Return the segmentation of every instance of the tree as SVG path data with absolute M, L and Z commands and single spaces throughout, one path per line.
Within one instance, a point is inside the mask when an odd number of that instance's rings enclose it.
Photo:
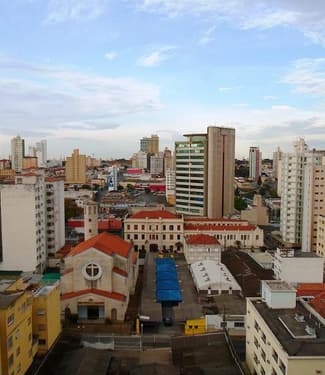
M 246 209 L 247 208 L 247 204 L 245 200 L 243 198 L 239 197 L 235 197 L 235 200 L 234 205 L 236 210 L 241 211 Z
M 65 206 L 65 221 L 67 221 L 71 218 L 75 217 L 80 216 L 83 214 L 83 208 L 77 206 L 77 205 L 74 200 L 70 198 L 66 198 L 64 202 Z

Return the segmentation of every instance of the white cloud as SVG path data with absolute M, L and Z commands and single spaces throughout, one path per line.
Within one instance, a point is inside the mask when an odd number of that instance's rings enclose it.
M 170 58 L 172 54 L 172 52 L 177 48 L 174 46 L 164 46 L 154 51 L 147 55 L 141 57 L 137 62 L 138 65 L 145 67 L 152 67 L 160 65 L 160 63 Z
M 232 88 L 230 87 L 219 87 L 218 90 L 220 92 L 228 92 L 232 90 Z
M 214 26 L 212 26 L 207 30 L 203 33 L 203 35 L 199 40 L 199 45 L 205 46 L 210 43 L 214 40 L 214 37 L 212 35 L 214 32 L 216 28 L 215 24 Z
M 325 58 L 316 58 L 314 59 L 308 58 L 304 59 L 299 59 L 294 62 L 291 72 L 284 78 L 283 82 L 293 86 L 294 92 L 298 93 L 315 95 L 320 96 L 325 96 Z
M 105 55 L 105 58 L 110 61 L 112 61 L 117 57 L 117 53 L 113 51 L 109 51 L 111 52 L 107 52 Z
M 89 20 L 94 19 L 102 15 L 106 8 L 108 0 L 49 0 L 48 7 L 48 14 L 45 23 L 55 24 L 72 20 Z
M 279 26 L 291 26 L 303 33 L 308 38 L 314 42 L 325 46 L 325 2 L 321 0 L 306 1 L 288 0 L 183 0 L 137 0 L 142 10 L 166 15 L 170 17 L 175 17 L 185 14 L 190 14 L 203 17 L 212 20 L 228 22 L 241 29 L 268 29 Z

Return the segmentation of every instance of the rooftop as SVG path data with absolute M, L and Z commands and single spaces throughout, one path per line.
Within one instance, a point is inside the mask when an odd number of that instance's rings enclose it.
M 292 292 L 296 290 L 287 283 L 287 282 L 280 280 L 263 280 L 263 283 L 267 284 L 269 288 L 273 291 L 288 291 Z
M 118 236 L 104 232 L 97 235 L 87 240 L 82 242 L 76 246 L 69 252 L 68 256 L 74 256 L 79 254 L 92 248 L 93 248 L 106 254 L 112 256 L 113 254 L 117 254 L 124 257 L 128 257 L 129 253 L 131 249 L 132 245 Z
M 256 226 L 252 225 L 220 225 L 210 224 L 208 223 L 204 224 L 198 223 L 200 224 L 185 224 L 184 226 L 184 230 L 198 230 L 205 231 L 203 230 L 220 231 L 252 231 L 256 230 Z
M 203 234 L 194 234 L 196 235 L 191 235 L 186 238 L 186 240 L 187 244 L 194 245 L 215 245 L 219 244 L 219 241 L 214 237 L 209 235 Z
M 251 301 L 265 322 L 271 330 L 289 356 L 325 356 L 325 328 L 316 317 L 309 312 L 302 303 L 298 300 L 295 308 L 283 309 L 271 309 L 260 299 L 252 299 Z
M 140 211 L 129 217 L 131 219 L 147 219 L 145 218 L 152 219 L 161 219 L 159 218 L 166 219 L 174 219 L 181 218 L 181 216 L 170 212 L 165 210 L 155 210 L 151 211 L 149 210 L 147 211 Z
M 6 309 L 20 297 L 24 292 L 10 292 L 12 293 L 6 292 L 0 292 L 0 309 Z

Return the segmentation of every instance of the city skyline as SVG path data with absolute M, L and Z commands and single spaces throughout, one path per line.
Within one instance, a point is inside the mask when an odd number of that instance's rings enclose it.
M 115 0 L 37 0 L 29 1 L 14 0 L 0 4 L 0 156 L 7 157 L 10 152 L 10 140 L 19 134 L 28 145 L 47 138 L 49 158 L 69 155 L 76 147 L 84 154 L 93 154 L 97 157 L 129 157 L 138 150 L 140 138 L 153 134 L 159 135 L 161 151 L 166 146 L 174 150 L 174 142 L 183 140 L 182 134 L 201 132 L 208 126 L 234 127 L 237 135 L 236 158 L 247 157 L 250 146 L 259 146 L 265 157 L 271 157 L 277 145 L 287 151 L 298 137 L 303 136 L 310 147 L 324 148 L 325 136 L 322 132 L 325 117 L 323 111 L 324 102 L 325 68 L 324 48 L 325 42 L 325 5 L 320 2 L 306 3 L 291 1 L 255 1 L 237 0 L 224 4 L 217 0 L 141 0 L 120 2 Z

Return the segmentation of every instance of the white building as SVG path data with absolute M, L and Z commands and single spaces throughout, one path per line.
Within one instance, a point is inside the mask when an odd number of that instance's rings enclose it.
M 306 252 L 296 251 L 292 249 L 277 249 L 274 255 L 273 268 L 275 277 L 277 280 L 281 280 L 291 284 L 304 283 L 319 283 L 323 282 L 323 275 L 324 259 L 313 252 Z
M 148 156 L 146 152 L 140 150 L 136 153 L 134 155 L 135 164 L 134 167 L 136 168 L 140 168 L 146 170 L 148 167 Z
M 16 270 L 44 272 L 46 264 L 45 198 L 45 193 L 44 176 L 32 173 L 25 175 L 17 176 L 15 185 L 4 185 L 0 186 L 1 211 L 1 244 L 2 254 L 0 264 L 0 270 Z
M 166 175 L 166 201 L 170 204 L 174 205 L 175 203 L 175 170 L 171 169 L 167 169 L 165 173 Z
M 307 146 L 303 139 L 300 139 L 294 143 L 294 151 L 291 153 L 286 153 L 282 155 L 281 168 L 281 202 L 280 225 L 280 229 L 283 242 L 290 244 L 300 244 L 302 237 L 303 204 L 304 186 L 304 172 L 307 159 L 311 156 Z
M 185 238 L 184 245 L 184 254 L 187 264 L 190 264 L 205 260 L 210 260 L 219 263 L 221 262 L 221 255 L 222 247 L 219 242 L 215 237 L 209 235 L 203 234 L 197 234 L 195 235 L 190 235 Z
M 252 179 L 257 180 L 260 175 L 261 175 L 262 167 L 262 154 L 259 149 L 259 147 L 250 147 L 249 152 L 249 178 Z
M 47 250 L 48 254 L 53 254 L 63 247 L 65 243 L 65 221 L 64 198 L 64 180 L 57 178 L 53 178 L 45 177 L 46 201 L 46 230 Z
M 234 292 L 240 293 L 241 288 L 232 275 L 228 269 L 224 264 L 209 260 L 204 260 L 194 263 L 192 263 L 190 267 L 190 271 L 196 288 L 198 293 L 203 294 L 213 295 L 220 294 L 231 294 Z
M 11 139 L 11 159 L 12 169 L 16 171 L 22 171 L 23 159 L 25 155 L 25 148 L 24 139 L 22 139 L 19 135 Z
M 47 141 L 43 139 L 39 142 L 36 143 L 36 155 L 38 159 L 38 167 L 46 167 L 47 165 Z
M 296 300 L 296 291 L 285 282 L 272 280 L 270 281 L 262 281 L 262 297 L 254 298 L 247 298 L 246 331 L 246 363 L 251 374 L 272 375 L 306 375 L 323 374 L 325 367 L 325 347 L 324 342 L 325 338 L 324 321 L 319 315 L 302 300 Z
M 162 152 L 159 152 L 158 154 L 150 156 L 150 173 L 154 175 L 158 175 L 162 176 L 164 173 L 164 156 Z

